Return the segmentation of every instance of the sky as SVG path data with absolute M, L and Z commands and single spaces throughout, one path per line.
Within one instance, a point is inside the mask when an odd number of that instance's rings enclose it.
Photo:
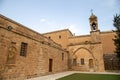
M 15 21 L 20 23 L 33 30 L 37 32 L 42 33 L 50 32 L 63 29 L 69 29 L 73 34 L 80 35 L 89 34 L 90 32 L 89 18 L 91 14 L 91 9 L 93 9 L 93 14 L 95 14 L 98 18 L 98 26 L 100 31 L 107 31 L 114 30 L 113 23 L 113 19 L 115 14 L 120 14 L 120 0 L 0 0 L 0 14 L 1 14 Z

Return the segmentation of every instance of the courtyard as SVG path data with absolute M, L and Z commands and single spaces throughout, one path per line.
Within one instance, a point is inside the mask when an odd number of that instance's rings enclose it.
M 86 74 L 78 73 L 74 73 L 76 74 L 72 74 L 68 76 L 67 76 L 57 79 L 58 80 L 119 80 L 120 79 L 120 75 L 108 74 Z
M 106 72 L 87 72 L 73 71 L 65 71 L 67 72 L 62 72 L 54 74 L 44 76 L 32 78 L 26 79 L 27 80 L 119 80 L 120 78 L 120 73 L 116 73 Z

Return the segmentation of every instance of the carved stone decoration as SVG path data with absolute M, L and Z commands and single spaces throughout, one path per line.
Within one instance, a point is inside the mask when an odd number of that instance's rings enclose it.
M 14 64 L 15 62 L 15 58 L 17 50 L 16 49 L 14 46 L 12 46 L 8 49 L 8 53 L 7 62 L 9 64 Z
M 10 32 L 13 28 L 12 26 L 8 26 L 7 28 Z
M 8 58 L 14 58 L 15 54 L 15 49 L 16 48 L 13 47 L 9 48 L 9 51 Z
M 4 64 L 0 65 L 0 72 L 3 72 L 4 70 L 4 65 L 2 65 Z

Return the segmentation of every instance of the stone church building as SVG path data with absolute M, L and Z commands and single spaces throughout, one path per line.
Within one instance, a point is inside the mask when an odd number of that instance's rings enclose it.
M 103 55 L 106 54 L 114 54 L 115 47 L 113 41 L 115 34 L 114 32 L 110 31 L 101 32 L 99 29 L 97 17 L 93 14 L 92 13 L 89 19 L 90 25 L 90 34 L 88 35 L 83 35 L 77 36 L 73 35 L 69 29 L 67 29 L 41 34 L 30 29 L 25 26 L 6 17 L 2 15 L 0 15 L 0 80 L 23 80 L 27 78 L 35 77 L 54 73 L 70 70 L 98 72 L 103 72 L 105 71 L 105 67 Z

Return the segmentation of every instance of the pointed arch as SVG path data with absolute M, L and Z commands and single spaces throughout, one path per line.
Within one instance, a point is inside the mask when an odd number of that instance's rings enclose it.
M 92 56 L 94 60 L 95 58 L 92 52 L 88 49 L 84 47 L 81 47 L 79 48 L 73 52 L 73 55 L 75 55 L 75 53 L 81 49 L 84 49 L 87 50 Z

